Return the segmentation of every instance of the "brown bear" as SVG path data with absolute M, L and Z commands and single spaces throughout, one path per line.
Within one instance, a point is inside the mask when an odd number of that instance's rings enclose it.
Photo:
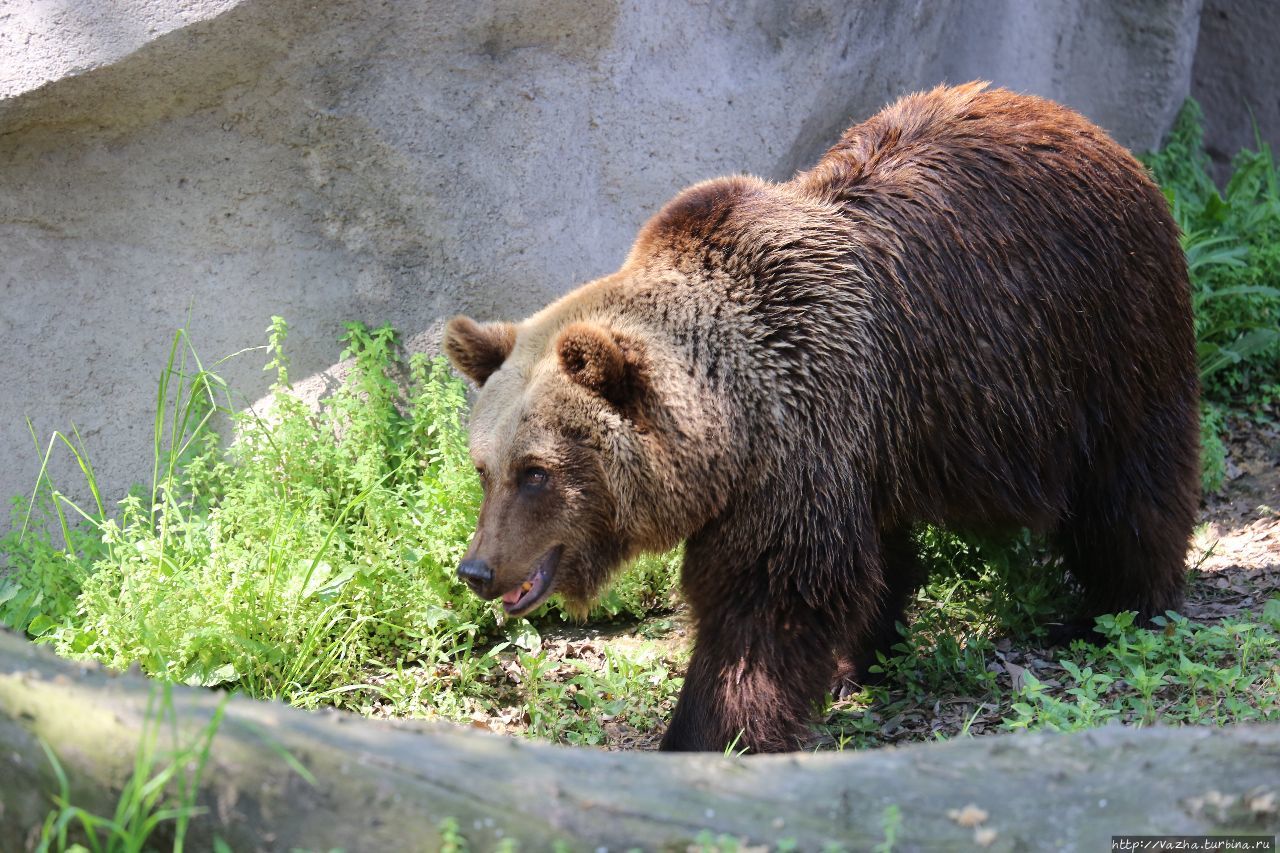
M 907 96 L 844 134 L 815 167 L 780 185 L 744 175 L 707 181 L 682 192 L 645 225 L 619 272 L 582 286 L 519 324 L 451 320 L 444 345 L 456 368 L 480 385 L 470 423 L 472 452 L 485 489 L 477 530 L 457 573 L 482 597 L 500 598 L 507 613 L 528 614 L 554 592 L 584 607 L 629 557 L 686 543 L 681 585 L 697 625 L 697 640 L 679 703 L 661 744 L 665 750 L 721 750 L 733 741 L 755 752 L 795 749 L 840 660 L 865 662 L 894 640 L 894 624 L 920 575 L 911 533 L 916 524 L 1028 528 L 1050 535 L 1095 613 L 1131 609 L 1147 617 L 1179 605 L 1198 484 L 1198 383 L 1188 281 L 1177 233 L 1164 198 L 1135 159 L 1082 116 L 1051 102 L 975 84 Z

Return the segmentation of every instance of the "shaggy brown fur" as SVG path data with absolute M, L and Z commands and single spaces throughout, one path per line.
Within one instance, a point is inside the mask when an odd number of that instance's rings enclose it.
M 1185 552 L 1197 500 L 1197 382 L 1187 276 L 1165 199 L 1133 158 L 1080 115 L 1043 100 L 972 84 L 909 96 L 847 132 L 813 169 L 782 185 L 743 176 L 713 180 L 684 191 L 646 225 L 620 272 L 576 290 L 518 326 L 452 321 L 446 346 L 456 365 L 483 386 L 472 415 L 473 453 L 486 474 L 486 502 L 469 556 L 481 595 L 505 597 L 512 612 L 529 612 L 553 589 L 586 603 L 627 557 L 687 540 L 682 581 L 699 633 L 682 696 L 663 742 L 665 749 L 720 750 L 733 740 L 755 751 L 794 749 L 840 658 L 862 662 L 893 640 L 893 624 L 920 575 L 909 532 L 918 523 L 1032 528 L 1053 535 L 1095 613 L 1130 608 L 1149 616 L 1180 604 Z M 537 580 L 535 592 L 516 600 L 525 578 Z

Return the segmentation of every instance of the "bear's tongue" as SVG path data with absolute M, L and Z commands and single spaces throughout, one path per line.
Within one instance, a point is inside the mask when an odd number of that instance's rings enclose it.
M 546 553 L 526 580 L 500 596 L 507 613 L 517 614 L 537 603 L 547 592 L 554 574 L 561 548 L 557 546 Z

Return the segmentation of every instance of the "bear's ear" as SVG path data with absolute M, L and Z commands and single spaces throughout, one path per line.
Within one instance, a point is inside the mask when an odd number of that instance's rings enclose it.
M 624 405 L 636 395 L 639 383 L 639 372 L 634 351 L 610 331 L 594 324 L 579 322 L 566 327 L 557 340 L 556 349 L 561 367 L 572 381 L 618 406 Z
M 517 330 L 513 324 L 505 322 L 479 324 L 466 316 L 456 316 L 446 324 L 444 336 L 444 350 L 455 368 L 481 386 L 502 364 L 513 350 Z

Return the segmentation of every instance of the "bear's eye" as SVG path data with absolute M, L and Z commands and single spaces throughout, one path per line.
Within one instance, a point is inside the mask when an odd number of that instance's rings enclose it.
M 524 470 L 520 477 L 519 485 L 522 492 L 531 493 L 535 493 L 545 489 L 549 481 L 549 474 L 545 469 L 538 467 L 531 467 Z

